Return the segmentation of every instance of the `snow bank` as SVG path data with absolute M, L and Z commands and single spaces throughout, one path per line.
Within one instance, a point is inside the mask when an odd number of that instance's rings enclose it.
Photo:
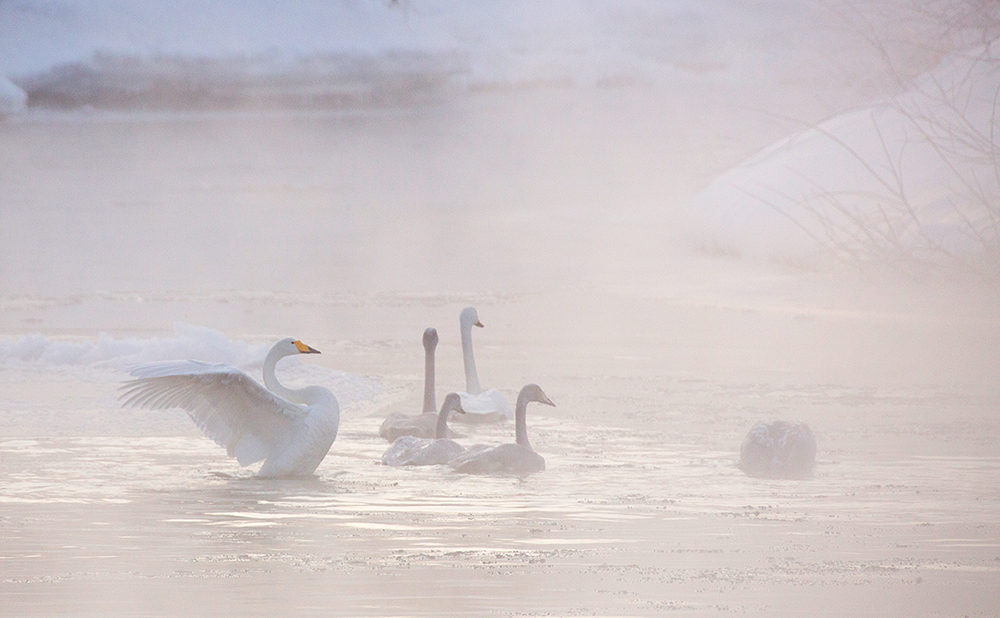
M 732 76 L 745 74 L 746 63 L 761 66 L 758 41 L 781 29 L 784 17 L 799 12 L 805 0 L 777 0 L 764 7 L 717 0 L 664 2 L 637 0 L 625 6 L 610 0 L 560 0 L 544 3 L 519 0 L 468 2 L 457 0 L 301 0 L 292 2 L 217 0 L 182 0 L 166 3 L 113 0 L 23 0 L 0 3 L 0 71 L 29 93 L 29 105 L 168 108 L 213 107 L 333 107 L 406 103 L 443 97 L 472 88 L 514 88 L 547 85 L 607 86 L 681 78 L 728 70 Z
M 409 24 L 403 13 L 388 2 L 238 2 L 194 0 L 166 3 L 65 0 L 39 2 L 0 3 L 0 68 L 29 93 L 31 105 L 70 108 L 88 105 L 113 108 L 320 107 L 398 103 L 432 96 L 465 67 L 459 51 L 445 33 L 421 20 Z
M 718 178 L 696 197 L 691 213 L 699 243 L 714 250 L 784 258 L 801 258 L 831 251 L 841 257 L 884 260 L 904 259 L 935 260 L 996 251 L 1000 218 L 1000 179 L 994 146 L 998 137 L 995 119 L 1000 82 L 1000 53 L 987 47 L 951 59 L 916 81 L 906 93 L 866 109 L 846 112 L 777 143 Z

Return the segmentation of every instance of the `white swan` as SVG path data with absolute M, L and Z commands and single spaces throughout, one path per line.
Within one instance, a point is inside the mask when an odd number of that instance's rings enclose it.
M 460 313 L 460 324 L 461 340 L 466 381 L 466 392 L 459 392 L 462 407 L 466 414 L 461 418 L 471 423 L 496 422 L 511 418 L 512 414 L 511 407 L 505 396 L 498 389 L 492 389 L 484 392 L 479 383 L 472 346 L 472 337 L 471 332 L 473 326 L 483 327 L 475 308 L 467 307 Z
M 473 474 L 507 474 L 524 475 L 545 470 L 544 458 L 533 451 L 528 440 L 526 425 L 526 409 L 529 402 L 535 401 L 552 406 L 556 406 L 536 384 L 528 384 L 521 389 L 516 402 L 515 419 L 516 445 L 508 443 L 493 447 L 479 445 L 473 446 L 450 461 L 448 465 L 458 472 Z
M 424 331 L 422 340 L 425 353 L 425 369 L 423 413 L 418 415 L 409 415 L 397 412 L 388 415 L 381 425 L 379 431 L 379 436 L 391 442 L 402 436 L 413 436 L 421 438 L 435 438 L 438 415 L 435 400 L 435 349 L 438 343 L 438 335 L 436 329 L 428 328 Z M 457 437 L 454 433 L 449 430 L 445 437 Z
M 816 444 L 812 431 L 806 424 L 795 424 L 784 421 L 776 421 L 769 423 L 758 423 L 751 428 L 741 447 L 740 454 L 740 468 L 749 476 L 765 478 L 804 478 L 810 475 L 815 464 Z
M 280 341 L 271 348 L 264 362 L 263 373 L 266 388 L 238 369 L 228 364 L 203 362 L 191 360 L 158 362 L 137 366 L 130 371 L 135 378 L 121 386 L 123 405 L 152 409 L 180 408 L 185 410 L 206 435 L 222 446 L 243 466 L 265 460 L 258 474 L 262 477 L 304 476 L 312 474 L 326 455 L 337 435 L 340 414 L 338 402 L 331 391 L 319 386 L 310 386 L 300 389 L 288 389 L 279 384 L 274 374 L 277 361 L 285 356 L 320 352 L 299 341 L 288 338 Z
M 460 403 L 460 396 L 456 393 L 449 393 L 445 398 L 437 418 L 435 438 L 431 439 L 408 435 L 397 438 L 382 456 L 382 463 L 391 466 L 444 464 L 464 451 L 464 447 L 447 438 L 447 421 L 449 412 L 453 410 L 463 413 Z

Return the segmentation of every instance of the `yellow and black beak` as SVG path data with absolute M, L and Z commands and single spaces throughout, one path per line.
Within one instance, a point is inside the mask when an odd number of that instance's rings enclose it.
M 483 327 L 485 326 L 481 323 L 482 322 L 477 320 L 473 325 L 474 326 L 479 327 Z
M 319 351 L 311 347 L 299 340 L 293 342 L 296 347 L 300 353 L 306 354 L 310 354 L 312 353 L 317 354 L 321 353 Z

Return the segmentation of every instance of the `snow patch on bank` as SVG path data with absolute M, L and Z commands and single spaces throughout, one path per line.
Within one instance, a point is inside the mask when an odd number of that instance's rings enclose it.
M 665 2 L 646 0 L 630 2 L 564 0 L 542 4 L 520 0 L 468 3 L 457 0 L 344 0 L 287 2 L 182 0 L 170 3 L 137 3 L 118 0 L 21 0 L 0 3 L 0 70 L 28 93 L 30 106 L 182 109 L 199 108 L 334 108 L 402 105 L 443 99 L 468 90 L 549 87 L 620 87 L 638 84 L 669 83 L 720 75 L 729 80 L 760 79 L 762 66 L 780 73 L 778 55 L 760 49 L 759 40 L 777 41 L 784 36 L 786 19 L 799 19 L 810 4 L 803 0 L 778 0 L 761 7 L 718 0 Z

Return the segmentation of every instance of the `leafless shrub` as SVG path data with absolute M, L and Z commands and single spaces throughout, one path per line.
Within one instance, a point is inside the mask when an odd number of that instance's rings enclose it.
M 857 25 L 881 56 L 889 72 L 895 76 L 903 95 L 894 97 L 880 110 L 895 116 L 906 137 L 886 136 L 877 111 L 871 113 L 871 131 L 881 150 L 873 156 L 821 124 L 812 127 L 865 170 L 856 186 L 869 186 L 863 190 L 835 190 L 799 173 L 799 179 L 810 189 L 799 195 L 782 194 L 772 187 L 770 200 L 754 195 L 797 226 L 837 258 L 854 262 L 905 265 L 956 266 L 978 277 L 1000 292 L 1000 153 L 997 145 L 1000 62 L 1000 3 L 981 0 L 962 2 L 935 0 L 904 5 L 847 3 L 830 8 Z M 918 148 L 929 154 L 942 174 L 940 190 L 932 198 L 911 196 L 909 179 L 921 171 L 907 168 L 906 153 Z M 924 69 L 937 68 L 915 77 L 898 67 L 915 65 L 902 59 L 924 54 Z M 909 33 L 908 47 L 887 39 L 889 33 Z M 876 18 L 873 12 L 892 11 Z

